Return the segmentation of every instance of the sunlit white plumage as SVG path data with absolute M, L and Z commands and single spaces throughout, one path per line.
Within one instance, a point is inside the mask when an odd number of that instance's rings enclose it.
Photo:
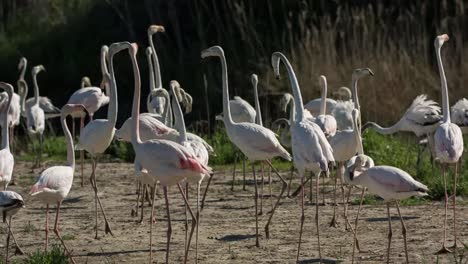
M 451 121 L 459 126 L 464 134 L 468 133 L 468 100 L 464 98 L 463 98 L 456 102 L 457 103 L 451 107 Z
M 2 124 L 2 138 L 0 154 L 0 183 L 3 187 L 4 190 L 6 190 L 8 185 L 10 182 L 12 177 L 14 165 L 14 158 L 10 150 L 9 137 L 8 115 L 3 114 L 1 117 L 0 121 Z M 7 94 L 8 99 L 5 107 L 3 110 L 6 112 L 8 112 L 11 106 L 12 102 L 13 87 L 9 84 L 0 82 L 0 88 L 5 90 Z

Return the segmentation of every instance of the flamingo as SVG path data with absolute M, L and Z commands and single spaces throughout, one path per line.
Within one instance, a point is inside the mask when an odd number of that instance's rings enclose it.
M 155 182 L 159 181 L 163 188 L 166 205 L 168 228 L 167 233 L 166 256 L 166 263 L 168 263 L 169 257 L 169 247 L 172 230 L 169 207 L 168 191 L 168 187 L 177 184 L 180 192 L 192 216 L 192 230 L 197 220 L 190 207 L 180 186 L 179 182 L 188 177 L 198 176 L 201 174 L 212 174 L 211 168 L 205 166 L 199 162 L 193 154 L 185 147 L 177 143 L 166 140 L 155 140 L 141 141 L 139 133 L 139 114 L 141 87 L 139 68 L 136 59 L 137 45 L 133 43 L 129 49 L 130 50 L 134 76 L 134 95 L 132 107 L 132 135 L 131 142 L 135 152 L 135 168 L 137 176 L 143 178 L 142 181 L 151 181 Z M 152 263 L 152 229 L 153 221 L 150 221 L 150 245 L 149 262 Z M 153 220 L 154 210 L 154 199 L 155 195 L 153 193 L 153 203 L 151 217 Z M 188 250 L 186 250 L 185 261 L 186 263 Z
M 24 201 L 21 195 L 13 191 L 0 191 L 0 211 L 3 221 L 7 225 L 8 229 L 7 241 L 6 242 L 5 263 L 8 263 L 9 246 L 10 234 L 14 241 L 16 249 L 16 253 L 24 254 L 22 250 L 17 243 L 17 242 L 11 229 L 12 223 L 12 218 L 20 209 L 24 208 Z
M 34 166 L 40 166 L 42 157 L 43 134 L 45 126 L 45 114 L 43 109 L 39 105 L 39 88 L 37 84 L 37 74 L 45 69 L 43 65 L 39 65 L 32 68 L 32 74 L 34 86 L 34 103 L 31 107 L 27 107 L 26 109 L 27 127 L 28 133 L 33 134 L 37 134 L 39 138 L 39 144 L 40 144 L 37 158 Z
M 109 91 L 109 104 L 107 116 L 107 119 L 97 119 L 90 122 L 83 128 L 80 134 L 79 142 L 76 147 L 77 150 L 85 150 L 92 155 L 92 171 L 90 181 L 94 191 L 95 201 L 95 218 L 96 223 L 95 238 L 98 239 L 98 203 L 105 221 L 105 233 L 113 235 L 108 221 L 101 201 L 98 195 L 98 188 L 96 180 L 97 155 L 103 153 L 108 148 L 114 137 L 115 130 L 115 126 L 117 119 L 118 104 L 117 97 L 117 90 L 113 62 L 114 55 L 123 50 L 130 48 L 130 43 L 126 42 L 122 42 L 118 43 L 113 43 L 110 47 L 108 51 L 110 74 L 105 73 L 104 77 L 105 83 L 111 83 Z
M 363 154 L 363 149 L 361 137 L 360 130 L 358 126 L 359 115 L 359 110 L 355 109 L 352 111 L 353 123 L 353 128 L 339 131 L 333 137 L 329 139 L 330 144 L 333 149 L 333 153 L 335 160 L 337 163 L 337 174 L 335 178 L 334 191 L 334 207 L 333 216 L 329 226 L 337 227 L 336 210 L 336 192 L 337 180 L 339 177 L 341 184 L 341 189 L 343 193 L 343 188 L 342 175 L 337 175 L 342 173 L 342 169 L 346 161 L 347 161 L 357 153 L 359 154 Z M 346 223 L 348 223 L 347 217 L 345 217 Z M 343 195 L 343 201 L 344 199 L 344 193 Z
M 327 81 L 325 76 L 321 75 L 319 79 L 322 87 L 322 91 L 321 104 L 319 115 L 317 115 L 315 122 L 322 130 L 327 138 L 332 137 L 335 135 L 337 128 L 337 124 L 336 120 L 332 115 L 326 114 L 327 98 Z
M 3 115 L 0 120 L 2 124 L 2 141 L 0 153 L 0 184 L 2 184 L 5 191 L 12 177 L 14 165 L 14 158 L 10 150 L 9 138 L 8 119 L 8 115 Z M 8 101 L 6 105 L 5 112 L 8 112 L 11 107 L 12 101 L 13 88 L 9 83 L 0 82 L 0 88 L 5 90 L 8 97 Z
M 360 106 L 358 98 L 358 82 L 361 78 L 369 75 L 372 76 L 374 75 L 373 71 L 369 68 L 359 68 L 354 70 L 352 74 L 352 85 L 351 83 L 352 91 L 352 100 L 342 101 L 337 101 L 337 103 L 333 109 L 332 114 L 335 118 L 337 122 L 337 130 L 343 130 L 349 128 L 353 126 L 353 119 L 351 114 L 354 108 L 358 109 L 360 112 Z M 361 128 L 361 119 L 359 116 L 359 128 Z
M 67 196 L 72 186 L 75 167 L 75 159 L 73 141 L 71 134 L 66 123 L 66 117 L 74 112 L 85 111 L 84 105 L 65 105 L 61 111 L 61 123 L 67 145 L 67 160 L 66 165 L 49 167 L 39 175 L 37 182 L 32 187 L 30 192 L 32 199 L 36 199 L 46 204 L 45 240 L 45 252 L 48 248 L 48 235 L 49 231 L 48 224 L 49 204 L 53 203 L 57 204 L 54 232 L 57 237 L 60 241 L 65 249 L 72 263 L 75 263 L 71 253 L 62 238 L 59 229 L 59 220 L 61 203 Z
M 458 161 L 462 155 L 463 151 L 463 139 L 462 132 L 459 126 L 451 122 L 449 105 L 449 101 L 447 83 L 440 53 L 441 48 L 445 42 L 449 40 L 449 36 L 446 34 L 437 36 L 434 42 L 437 60 L 441 81 L 442 99 L 443 121 L 436 130 L 434 136 L 435 150 L 436 158 L 440 161 L 442 168 L 442 173 L 444 181 L 445 199 L 444 239 L 443 241 L 442 248 L 438 253 L 446 253 L 451 251 L 446 246 L 446 226 L 447 218 L 448 198 L 446 184 L 446 167 L 451 164 L 455 165 L 453 193 L 453 217 L 454 239 L 454 248 L 457 247 L 456 214 L 456 193 L 457 175 Z
M 370 193 L 377 195 L 384 199 L 387 205 L 387 211 L 389 227 L 388 237 L 387 258 L 387 263 L 390 263 L 390 252 L 392 233 L 390 210 L 390 203 L 395 202 L 399 217 L 401 222 L 404 241 L 406 263 L 409 263 L 406 234 L 406 228 L 400 210 L 398 201 L 406 199 L 415 196 L 426 196 L 428 191 L 427 186 L 415 180 L 406 172 L 398 168 L 389 166 L 375 166 L 361 172 L 357 177 L 354 176 L 355 170 L 351 168 L 348 175 L 350 182 L 356 185 L 360 185 L 366 187 Z M 357 232 L 355 229 L 355 236 Z
M 320 173 L 328 171 L 328 162 L 334 162 L 331 146 L 328 143 L 323 132 L 318 125 L 305 119 L 304 112 L 303 103 L 298 82 L 293 69 L 287 58 L 281 52 L 275 52 L 272 56 L 271 60 L 274 71 L 276 77 L 279 78 L 279 68 L 280 60 L 286 66 L 291 84 L 294 97 L 294 107 L 292 113 L 292 117 L 290 129 L 291 135 L 291 141 L 295 167 L 298 169 L 298 173 L 301 180 L 301 211 L 299 239 L 296 262 L 299 261 L 303 225 L 305 217 L 304 212 L 304 175 L 306 170 L 310 170 L 317 176 L 316 187 L 316 212 L 315 219 L 317 231 L 318 247 L 320 260 L 322 259 L 321 255 L 319 229 L 318 196 L 319 182 L 318 177 Z
M 9 133 L 11 138 L 11 144 L 13 147 L 14 141 L 14 137 L 13 139 L 14 133 L 14 128 L 20 124 L 21 108 L 20 102 L 20 98 L 18 94 L 14 92 L 12 94 L 12 101 L 8 111 L 6 110 L 9 98 L 9 96 L 7 92 L 4 92 L 0 93 L 0 120 L 3 120 L 3 115 L 7 115 L 8 121 L 7 125 L 9 129 Z
M 109 97 L 110 91 L 109 84 L 104 81 L 101 81 L 102 87 L 90 87 L 92 86 L 82 87 L 86 82 L 82 80 L 82 86 L 81 88 L 75 91 L 70 97 L 67 104 L 80 104 L 84 105 L 88 112 L 91 120 L 93 120 L 94 113 L 103 106 L 109 104 Z M 108 54 L 108 46 L 104 45 L 101 47 L 100 58 L 101 72 L 104 80 L 104 76 L 109 73 L 106 62 Z M 73 117 L 72 128 L 72 135 L 75 139 L 75 123 L 74 119 L 80 117 L 80 135 L 84 127 L 85 117 L 84 113 L 76 113 L 71 117 Z M 83 188 L 84 184 L 84 175 L 83 171 L 84 167 L 84 151 L 80 149 L 81 185 Z M 104 94 L 104 92 L 102 88 L 106 89 Z
M 458 125 L 461 129 L 463 134 L 467 134 L 468 132 L 468 100 L 464 98 L 462 98 L 454 105 L 452 106 L 451 111 L 451 121 Z
M 287 160 L 291 160 L 291 156 L 281 145 L 275 135 L 272 131 L 264 127 L 254 123 L 243 122 L 239 123 L 234 122 L 232 118 L 230 109 L 228 85 L 227 65 L 223 49 L 219 46 L 214 46 L 201 52 L 201 58 L 213 57 L 219 57 L 221 61 L 223 88 L 223 117 L 229 139 L 233 142 L 252 163 L 252 168 L 255 186 L 255 206 L 256 228 L 256 246 L 259 247 L 258 228 L 257 197 L 258 199 L 257 183 L 255 169 L 253 162 L 258 160 L 267 162 L 283 183 L 282 189 L 277 201 L 272 210 L 269 218 L 265 227 L 265 231 L 267 239 L 269 238 L 269 225 L 276 209 L 287 187 L 287 182 L 283 179 L 272 165 L 269 159 L 279 156 Z
M 180 134 L 179 141 L 178 143 L 184 146 L 191 151 L 196 158 L 203 166 L 208 167 L 209 155 L 208 151 L 204 145 L 200 142 L 195 140 L 189 141 L 186 134 L 185 122 L 183 116 L 182 110 L 178 101 L 177 90 L 180 89 L 180 84 L 176 81 L 171 81 L 170 84 L 171 91 L 173 95 L 172 100 L 172 105 L 174 109 L 175 119 L 180 121 L 178 123 L 180 127 L 176 127 Z M 200 186 L 205 176 L 211 176 L 201 173 L 187 178 L 187 184 L 186 189 L 188 192 L 188 184 L 193 183 L 197 184 L 196 219 L 196 238 L 195 242 L 196 254 L 196 262 L 198 262 L 198 238 L 199 230 L 200 208 Z M 191 233 L 188 240 L 188 245 L 190 244 L 192 233 Z
M 339 88 L 338 89 L 337 91 L 332 93 L 333 95 L 338 96 L 339 99 L 336 101 L 352 101 L 352 93 L 350 89 L 347 87 L 343 86 Z

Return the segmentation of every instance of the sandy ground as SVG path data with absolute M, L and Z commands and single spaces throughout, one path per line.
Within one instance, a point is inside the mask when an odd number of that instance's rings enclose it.
M 300 206 L 298 198 L 284 199 L 276 212 L 271 229 L 271 238 L 266 240 L 263 230 L 271 205 L 267 195 L 263 201 L 264 213 L 260 218 L 260 248 L 255 247 L 255 224 L 252 180 L 248 181 L 247 190 L 242 192 L 242 185 L 236 185 L 233 193 L 230 188 L 231 172 L 216 171 L 208 196 L 200 227 L 199 263 L 294 263 L 298 238 Z M 80 172 L 76 173 L 72 190 L 62 206 L 60 224 L 65 241 L 72 250 L 77 263 L 144 263 L 148 260 L 150 207 L 146 207 L 144 224 L 137 224 L 137 218 L 131 216 L 131 210 L 135 205 L 135 187 L 132 164 L 122 163 L 102 163 L 98 165 L 97 180 L 101 196 L 115 236 L 105 235 L 102 215 L 99 220 L 99 239 L 94 239 L 94 204 L 92 190 L 87 179 L 85 187 L 80 187 Z M 455 263 L 455 254 L 439 256 L 433 255 L 440 247 L 444 212 L 442 203 L 434 202 L 423 205 L 402 207 L 408 231 L 408 244 L 411 263 L 435 263 L 438 257 L 439 263 Z M 43 249 L 44 241 L 45 207 L 29 197 L 28 192 L 40 170 L 31 173 L 30 164 L 20 164 L 14 169 L 20 177 L 19 186 L 10 187 L 24 196 L 27 206 L 14 217 L 13 228 L 20 244 L 27 254 Z M 388 224 L 385 205 L 369 205 L 364 207 L 358 234 L 363 252 L 357 256 L 357 263 L 381 263 L 385 260 Z M 351 262 L 352 242 L 352 233 L 344 230 L 343 209 L 339 208 L 339 228 L 329 227 L 333 209 L 330 204 L 319 208 L 322 255 L 325 263 L 332 263 L 336 261 Z M 184 253 L 184 208 L 177 187 L 170 187 L 171 214 L 173 229 L 170 256 L 170 263 L 182 263 Z M 318 263 L 317 238 L 314 220 L 315 204 L 306 203 L 306 216 L 301 257 L 302 263 Z M 154 262 L 163 263 L 165 258 L 166 224 L 166 210 L 160 193 L 156 205 L 156 222 L 154 232 Z M 400 224 L 394 206 L 391 211 L 394 216 L 392 223 L 394 228 L 391 255 L 391 263 L 404 263 L 404 250 Z M 460 240 L 468 243 L 468 209 L 465 201 L 460 201 L 457 216 Z M 453 244 L 453 235 L 450 211 L 449 218 L 449 245 Z M 330 203 L 332 186 L 327 184 L 325 188 L 326 199 Z M 280 184 L 274 176 L 274 199 L 279 192 Z M 49 244 L 60 243 L 51 231 Z M 350 215 L 354 218 L 358 206 L 350 206 Z M 0 242 L 3 254 L 5 233 L 3 231 Z M 86 164 L 85 176 L 90 174 L 90 165 Z M 192 189 L 190 196 L 192 204 L 196 193 Z M 192 250 L 189 259 L 193 264 L 195 254 Z M 460 248 L 457 255 L 468 254 Z M 24 258 L 16 255 L 13 259 Z M 53 218 L 55 209 L 50 213 Z M 265 185 L 265 194 L 269 192 Z M 353 196 L 358 197 L 358 190 Z M 249 172 L 248 179 L 252 178 Z

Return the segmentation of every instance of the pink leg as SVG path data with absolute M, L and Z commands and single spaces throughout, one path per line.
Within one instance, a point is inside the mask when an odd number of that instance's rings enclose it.
M 299 263 L 300 251 L 302 235 L 303 228 L 303 224 L 305 219 L 304 210 L 304 181 L 303 174 L 302 172 L 301 183 L 301 211 L 300 226 L 299 239 L 297 252 L 296 263 Z
M 353 242 L 352 262 L 353 264 L 354 262 L 355 249 L 357 248 L 358 252 L 360 252 L 360 248 L 357 236 L 357 232 L 359 217 L 360 211 L 363 203 L 365 191 L 366 190 L 365 187 L 363 187 L 360 199 L 360 202 L 356 216 L 354 231 L 351 227 L 351 229 L 353 232 L 354 237 Z
M 254 181 L 255 192 L 254 196 L 255 210 L 256 231 L 256 247 L 259 247 L 259 243 L 258 224 L 258 193 L 257 184 L 257 180 L 256 176 L 254 163 L 252 161 L 252 169 Z
M 454 245 L 451 247 L 456 249 L 457 247 L 457 238 L 456 219 L 456 193 L 457 181 L 458 167 L 458 163 L 459 162 L 455 163 L 454 181 L 453 186 L 453 219 L 454 237 Z
M 390 263 L 390 251 L 391 247 L 392 231 L 391 219 L 390 212 L 390 205 L 388 201 L 387 203 L 387 207 L 388 221 L 389 225 L 388 238 L 387 257 L 387 264 Z
M 192 218 L 192 225 L 189 236 L 185 253 L 184 262 L 185 263 L 187 263 L 188 259 L 188 254 L 190 247 L 191 239 L 193 235 L 197 223 L 197 219 L 194 214 L 190 206 L 182 188 L 179 183 L 177 185 L 189 212 Z
M 153 236 L 153 222 L 154 217 L 155 197 L 155 193 L 154 191 L 152 198 L 153 200 L 151 212 L 150 227 L 150 249 L 149 262 L 150 264 L 152 263 L 152 259 L 153 255 L 152 256 L 153 251 L 152 248 L 153 244 L 152 240 Z M 142 200 L 142 207 L 143 209 L 144 201 L 144 200 Z M 156 187 L 156 184 L 153 186 Z M 146 185 L 144 185 L 145 187 L 146 190 Z M 141 215 L 143 215 L 142 213 Z M 144 193 L 143 194 L 144 196 Z M 138 211 L 138 208 L 137 209 Z
M 406 227 L 405 225 L 402 217 L 401 214 L 398 201 L 394 202 L 396 203 L 397 210 L 399 215 L 402 227 L 402 233 L 404 240 L 405 255 L 406 259 L 406 263 L 410 263 L 409 261 L 408 250 L 407 246 Z
M 342 163 L 340 162 L 338 162 L 338 168 L 335 175 L 334 186 L 334 191 L 333 200 L 334 198 L 333 205 L 333 216 L 331 221 L 329 225 L 331 226 L 329 227 L 333 227 L 337 228 L 338 226 L 337 218 L 336 215 L 337 201 L 336 197 L 337 187 L 337 183 L 338 177 L 340 177 L 342 176 L 338 174 L 341 170 Z
M 317 235 L 318 247 L 320 263 L 322 260 L 321 250 L 320 241 L 319 222 L 319 188 L 320 173 L 318 176 L 317 174 L 316 183 L 316 202 L 315 200 L 316 206 L 316 212 L 315 219 L 317 231 Z
M 48 236 L 49 230 L 48 226 L 49 210 L 49 204 L 47 204 L 46 207 L 46 215 L 45 232 L 45 252 L 49 251 L 48 250 Z
M 261 166 L 261 174 L 262 172 L 261 178 L 261 182 L 260 195 L 259 200 L 260 198 L 260 206 L 259 213 L 257 214 L 262 215 L 263 213 L 263 201 L 264 185 L 264 165 L 262 161 Z
M 447 219 L 448 199 L 447 189 L 446 170 L 446 164 L 442 164 L 442 171 L 444 183 L 445 199 L 445 214 L 443 230 L 444 232 L 444 238 L 443 242 L 442 247 L 437 253 L 438 254 L 450 253 L 451 252 L 446 246 L 446 229 Z
M 113 234 L 105 212 L 101 201 L 98 195 L 98 189 L 96 179 L 96 174 L 95 174 L 97 166 L 97 161 L 96 157 L 93 157 L 92 160 L 93 164 L 92 175 L 92 183 L 95 195 L 95 203 L 100 204 L 99 205 L 102 214 L 105 222 L 105 233 L 107 234 L 111 234 L 113 237 Z M 96 220 L 96 239 L 97 237 L 97 229 L 98 231 L 97 222 L 97 205 L 95 204 L 96 208 L 96 214 L 95 212 Z
M 15 250 L 15 254 L 18 254 L 23 255 L 24 253 L 24 252 L 20 247 L 18 244 L 13 232 L 11 229 L 12 227 L 12 219 L 11 215 L 8 223 L 8 221 L 6 222 L 10 233 L 13 240 L 15 244 L 16 249 Z
M 168 194 L 168 187 L 164 185 L 163 189 L 166 205 L 167 218 L 168 224 L 167 235 L 166 254 L 166 264 L 170 263 L 169 262 L 169 255 L 170 243 L 172 232 L 172 227 L 171 222 L 169 205 Z
M 59 228 L 58 225 L 59 217 L 61 202 L 58 202 L 57 205 L 56 219 L 55 221 L 54 232 L 61 243 L 65 249 L 70 259 L 73 264 L 76 264 L 73 258 L 71 253 L 65 244 L 60 234 Z
M 201 213 L 203 211 L 205 202 L 205 199 L 207 195 L 207 192 L 209 188 L 211 182 L 214 176 L 214 174 L 211 174 L 208 180 L 208 182 L 206 188 L 205 188 L 203 197 L 201 201 L 200 212 Z
M 82 150 L 80 150 L 80 156 L 81 178 L 81 187 L 85 186 L 84 185 L 84 151 Z M 84 117 L 80 117 L 80 136 L 82 132 L 82 131 L 84 127 Z
M 287 188 L 287 183 L 281 176 L 278 171 L 274 168 L 269 160 L 266 160 L 266 161 L 271 168 L 282 182 L 283 183 L 281 191 L 278 197 L 278 199 L 274 206 L 272 210 L 269 218 L 265 227 L 266 238 L 269 239 L 269 226 L 276 210 L 279 205 L 280 202 L 283 195 Z

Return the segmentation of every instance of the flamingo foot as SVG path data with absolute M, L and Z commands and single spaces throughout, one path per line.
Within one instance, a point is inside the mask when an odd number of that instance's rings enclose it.
M 339 227 L 337 219 L 334 215 L 329 225 L 331 227 L 337 228 Z
M 131 213 L 131 217 L 135 217 L 138 216 L 138 212 L 136 211 L 139 211 L 132 208 Z
M 15 255 L 24 255 L 25 254 L 23 250 L 17 245 L 16 244 Z
M 437 255 L 441 254 L 445 254 L 453 252 L 452 251 L 448 249 L 444 244 L 441 249 L 436 253 Z
M 105 234 L 110 234 L 113 236 L 115 235 L 113 234 L 109 224 L 106 220 L 105 225 Z

